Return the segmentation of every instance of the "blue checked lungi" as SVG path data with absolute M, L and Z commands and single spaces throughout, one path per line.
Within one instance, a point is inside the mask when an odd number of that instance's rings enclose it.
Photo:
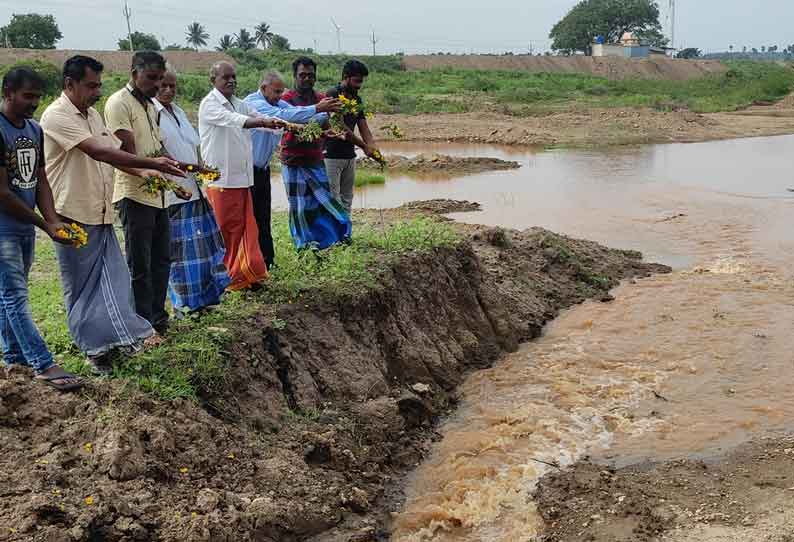
M 324 164 L 306 167 L 283 166 L 282 173 L 289 204 L 289 222 L 291 234 L 297 249 L 312 248 L 324 249 L 350 238 L 352 231 L 352 225 L 349 215 L 341 203 L 333 198 Z
M 175 309 L 192 311 L 205 307 L 219 304 L 223 293 L 231 281 L 224 265 L 225 250 L 222 237 L 211 207 L 204 197 L 194 201 L 170 206 L 169 212 L 171 235 L 171 256 L 172 262 L 168 289 L 171 302 Z

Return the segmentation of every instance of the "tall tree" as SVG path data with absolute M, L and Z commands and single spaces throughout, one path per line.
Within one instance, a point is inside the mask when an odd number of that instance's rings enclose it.
M 161 46 L 155 35 L 136 31 L 131 34 L 133 50 L 152 50 L 157 51 L 161 50 Z M 118 40 L 118 49 L 124 51 L 129 51 L 130 47 L 129 39 L 126 36 Z
M 289 51 L 291 47 L 289 40 L 285 37 L 278 34 L 274 34 L 271 41 L 271 48 L 275 50 L 284 51 Z
M 264 50 L 271 47 L 273 41 L 274 35 L 270 29 L 270 27 L 267 23 L 263 22 L 254 27 L 254 35 L 256 42 L 261 45 Z
M 54 17 L 50 15 L 42 15 L 34 13 L 27 14 L 14 14 L 8 24 L 0 29 L 1 46 L 9 46 L 19 48 L 44 49 L 54 49 L 56 44 L 63 36 L 59 29 Z
M 568 14 L 553 27 L 549 36 L 553 40 L 552 49 L 567 53 L 581 51 L 590 54 L 592 50 L 592 44 L 596 36 L 603 36 L 607 43 L 617 43 L 625 32 L 633 32 L 639 37 L 644 35 L 652 36 L 659 46 L 662 29 L 659 19 L 660 15 L 658 6 L 654 0 L 582 0 L 568 12 Z
M 226 34 L 220 38 L 218 45 L 216 48 L 217 51 L 225 51 L 231 49 L 235 47 L 235 43 L 234 38 L 230 35 Z
M 199 47 L 206 46 L 210 35 L 200 23 L 196 22 L 192 22 L 186 29 L 186 42 L 193 47 L 197 52 Z
M 249 50 L 255 48 L 256 44 L 256 40 L 250 33 L 247 29 L 243 28 L 238 32 L 240 33 L 234 35 L 235 41 L 235 46 L 243 50 Z

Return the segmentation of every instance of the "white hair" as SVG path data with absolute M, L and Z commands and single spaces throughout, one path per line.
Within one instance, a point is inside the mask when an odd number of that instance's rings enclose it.
M 260 87 L 265 86 L 269 86 L 276 82 L 284 82 L 284 78 L 282 74 L 275 70 L 270 70 L 265 72 L 260 82 Z
M 222 66 L 231 66 L 234 70 L 234 66 L 231 62 L 225 61 L 218 61 L 211 66 L 210 71 L 210 78 L 214 80 L 217 76 Z

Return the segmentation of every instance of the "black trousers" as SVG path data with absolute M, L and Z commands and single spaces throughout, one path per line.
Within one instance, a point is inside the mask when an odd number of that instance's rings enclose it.
M 168 210 L 155 208 L 125 198 L 119 202 L 117 206 L 125 234 L 125 247 L 128 266 L 130 270 L 136 311 L 139 315 L 149 321 L 158 332 L 164 333 L 168 324 L 168 315 L 165 306 L 171 264 L 170 253 L 170 228 Z
M 268 269 L 271 268 L 274 262 L 274 248 L 271 227 L 271 206 L 272 202 L 271 189 L 271 173 L 269 165 L 266 169 L 254 168 L 254 184 L 251 189 L 252 195 L 254 213 L 259 232 L 259 245 Z

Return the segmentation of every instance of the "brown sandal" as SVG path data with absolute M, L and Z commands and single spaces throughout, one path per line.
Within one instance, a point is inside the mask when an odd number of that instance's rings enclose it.
M 64 371 L 60 369 L 59 374 L 44 376 L 46 375 L 37 375 L 35 379 L 61 392 L 68 392 L 77 390 L 83 387 L 84 383 L 80 378 Z M 66 380 L 71 380 L 71 382 L 58 384 L 58 381 L 64 381 Z

